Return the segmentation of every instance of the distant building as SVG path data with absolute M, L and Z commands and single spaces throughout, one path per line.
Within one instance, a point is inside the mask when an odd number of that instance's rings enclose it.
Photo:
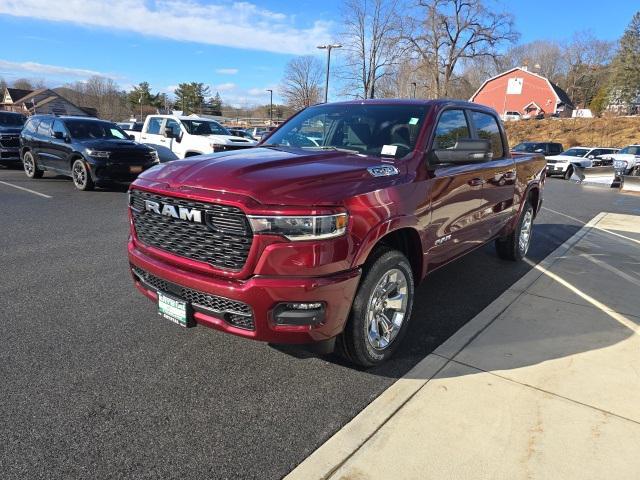
M 566 92 L 546 78 L 530 71 L 525 67 L 517 67 L 500 74 L 485 81 L 469 100 L 495 109 L 501 116 L 506 112 L 518 112 L 522 115 L 533 116 L 541 113 L 547 116 L 555 114 L 564 117 L 571 117 L 574 106 Z
M 0 109 L 5 110 L 23 113 L 27 115 L 40 114 L 70 115 L 79 116 L 97 116 L 97 111 L 94 109 L 77 106 L 53 90 L 44 88 L 35 90 L 26 90 L 6 88 L 0 104 Z

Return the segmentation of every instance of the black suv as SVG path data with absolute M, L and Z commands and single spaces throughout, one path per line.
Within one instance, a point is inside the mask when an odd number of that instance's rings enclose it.
M 512 152 L 523 153 L 540 153 L 545 156 L 549 156 L 558 155 L 564 151 L 564 149 L 561 143 L 549 142 L 522 142 L 512 148 Z
M 26 175 L 30 178 L 40 178 L 45 170 L 72 177 L 75 187 L 81 190 L 90 190 L 96 185 L 134 181 L 139 173 L 159 163 L 157 152 L 150 147 L 132 141 L 130 136 L 114 123 L 87 117 L 57 117 L 46 115 L 36 115 L 29 118 L 20 134 L 20 153 Z
M 19 145 L 19 139 L 20 133 L 26 120 L 25 116 L 19 113 L 0 111 L 0 163 L 7 165 L 15 165 L 20 164 Z

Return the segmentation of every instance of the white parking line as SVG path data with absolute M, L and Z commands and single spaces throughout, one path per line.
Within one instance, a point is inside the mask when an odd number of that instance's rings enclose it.
M 25 191 L 44 198 L 49 198 L 47 199 L 54 198 L 50 196 L 30 189 L 16 185 L 7 182 L 1 181 L 0 180 L 0 184 L 6 185 L 17 189 Z
M 587 223 L 583 221 L 574 217 L 552 209 L 543 206 L 542 209 L 553 213 L 559 215 L 563 216 L 579 223 L 583 225 Z

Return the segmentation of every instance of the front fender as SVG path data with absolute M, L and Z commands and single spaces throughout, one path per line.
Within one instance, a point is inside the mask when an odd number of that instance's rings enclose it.
M 353 260 L 351 267 L 356 268 L 361 267 L 366 261 L 373 249 L 383 237 L 393 232 L 403 228 L 410 228 L 419 233 L 417 219 L 413 216 L 397 216 L 384 220 L 369 230 L 368 234 L 364 238 Z

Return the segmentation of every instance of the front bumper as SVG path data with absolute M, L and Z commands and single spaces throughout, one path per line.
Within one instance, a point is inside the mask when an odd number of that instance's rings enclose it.
M 19 162 L 20 160 L 19 148 L 0 148 L 0 161 L 13 162 Z
M 223 315 L 194 308 L 194 318 L 197 323 L 225 332 L 252 339 L 281 344 L 301 344 L 329 340 L 343 331 L 359 282 L 361 271 L 356 269 L 319 277 L 254 276 L 246 280 L 233 280 L 205 275 L 164 263 L 146 254 L 137 247 L 131 238 L 128 245 L 129 260 L 134 269 L 132 273 L 139 269 L 172 284 L 189 290 L 248 305 L 252 313 L 252 329 L 242 328 L 229 322 Z M 290 302 L 322 302 L 325 306 L 325 315 L 322 323 L 315 325 L 276 325 L 274 318 L 274 309 L 280 304 Z M 150 299 L 157 301 L 157 291 L 155 287 L 141 280 L 139 275 L 134 273 L 133 277 L 137 288 Z
M 159 163 L 135 163 L 115 164 L 99 163 L 95 162 L 89 164 L 93 181 L 97 184 L 122 183 L 131 183 L 144 171 L 158 164 Z M 137 167 L 141 169 L 139 172 L 131 172 L 129 167 Z

